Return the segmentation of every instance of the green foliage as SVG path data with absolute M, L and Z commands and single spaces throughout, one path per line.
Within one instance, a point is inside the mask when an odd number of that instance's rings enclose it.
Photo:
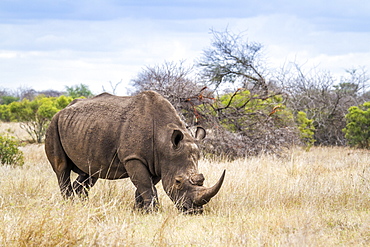
M 19 150 L 20 143 L 13 137 L 12 136 L 0 135 L 0 160 L 1 164 L 6 165 L 17 165 L 22 166 L 24 163 L 23 151 Z
M 261 95 L 253 94 L 248 89 L 240 89 L 235 92 L 222 95 L 217 98 L 197 106 L 195 110 L 199 118 L 198 122 L 207 128 L 212 129 L 212 137 L 207 139 L 204 149 L 210 154 L 225 155 L 231 158 L 242 157 L 246 155 L 255 155 L 264 152 L 274 153 L 278 152 L 283 148 L 300 143 L 297 125 L 294 120 L 294 116 L 291 110 L 284 105 L 285 100 L 282 95 L 278 94 Z
M 71 97 L 74 99 L 82 97 L 88 98 L 93 96 L 93 94 L 90 89 L 89 89 L 87 85 L 83 84 L 81 84 L 79 85 L 72 86 L 70 87 L 66 86 L 67 96 Z
M 337 85 L 332 86 L 334 87 L 336 92 L 339 92 L 343 94 L 350 95 L 356 95 L 359 89 L 359 85 L 355 83 L 343 82 L 342 82 Z
M 310 148 L 314 143 L 315 142 L 314 135 L 315 128 L 313 124 L 313 120 L 308 119 L 306 113 L 301 111 L 297 112 L 296 121 L 297 122 L 301 140 L 305 143 L 308 148 Z
M 61 96 L 57 98 L 56 99 L 56 105 L 58 109 L 62 109 L 68 106 L 69 103 L 71 103 L 72 99 L 71 97 L 68 97 L 64 95 Z
M 6 95 L 2 96 L 0 98 L 0 104 L 3 105 L 7 105 L 11 103 L 19 100 L 19 98 L 17 97 Z
M 363 105 L 350 107 L 348 110 L 348 114 L 345 115 L 346 121 L 346 126 L 343 130 L 345 137 L 350 145 L 362 148 L 370 149 L 370 102 L 365 102 Z
M 8 122 L 12 121 L 12 116 L 11 114 L 9 105 L 0 105 L 0 120 L 6 122 Z
M 46 97 L 42 95 L 38 95 L 34 100 L 30 101 L 25 99 L 20 102 L 14 102 L 9 105 L 9 109 L 11 114 L 11 118 L 21 123 L 21 127 L 24 128 L 31 137 L 34 142 L 41 143 L 52 118 L 55 114 L 69 104 L 73 100 L 72 97 L 61 96 L 57 98 L 53 97 Z
M 269 120 L 273 120 L 275 128 L 284 127 L 291 124 L 293 120 L 293 115 L 286 107 L 283 103 L 283 97 L 280 95 L 274 95 L 266 98 L 262 98 L 258 95 L 251 95 L 250 90 L 244 90 L 233 94 L 225 94 L 221 96 L 217 102 L 217 109 L 221 109 L 222 111 L 227 112 L 235 118 L 225 118 L 221 121 L 227 129 L 233 132 L 238 132 L 242 130 L 247 130 L 252 131 L 255 127 L 259 126 L 259 123 Z

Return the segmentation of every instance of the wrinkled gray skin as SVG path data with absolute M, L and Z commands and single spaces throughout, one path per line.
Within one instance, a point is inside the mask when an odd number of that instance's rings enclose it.
M 80 196 L 87 196 L 89 190 L 99 178 L 110 179 L 119 179 L 129 177 L 137 189 L 135 194 L 136 202 L 136 207 L 148 211 L 156 209 L 157 199 L 157 192 L 155 186 L 162 178 L 163 188 L 179 209 L 185 212 L 202 212 L 202 206 L 208 202 L 219 190 L 224 179 L 225 171 L 219 180 L 212 188 L 204 188 L 203 183 L 204 179 L 203 175 L 198 173 L 197 163 L 200 155 L 196 141 L 205 137 L 205 129 L 198 127 L 195 138 L 188 131 L 171 104 L 159 94 L 152 91 L 148 91 L 132 97 L 120 97 L 104 93 L 93 98 L 73 101 L 70 105 L 55 115 L 46 134 L 45 149 L 48 158 L 57 177 L 62 194 L 67 199 L 75 193 Z M 72 170 L 78 174 L 76 181 L 71 185 L 70 174 Z

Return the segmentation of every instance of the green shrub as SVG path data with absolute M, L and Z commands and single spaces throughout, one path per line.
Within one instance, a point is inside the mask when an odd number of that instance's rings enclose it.
M 81 84 L 79 85 L 72 86 L 70 87 L 66 86 L 67 96 L 71 97 L 74 99 L 82 97 L 89 98 L 93 96 L 93 94 L 87 85 L 83 84 Z
M 8 122 L 12 121 L 12 114 L 11 114 L 9 105 L 0 105 L 0 121 Z
M 307 116 L 305 112 L 300 111 L 297 113 L 296 120 L 300 134 L 300 137 L 302 141 L 307 147 L 308 148 L 312 147 L 312 146 L 314 143 L 315 142 L 314 135 L 315 128 L 313 124 L 313 120 L 308 119 Z
M 21 127 L 26 130 L 31 137 L 34 142 L 41 143 L 43 140 L 47 129 L 53 116 L 59 111 L 65 107 L 73 100 L 72 97 L 61 96 L 57 98 L 55 97 L 45 97 L 44 95 L 40 95 L 30 102 L 27 98 L 19 102 L 12 102 L 9 106 L 11 117 L 17 121 L 21 123 Z
M 348 110 L 348 114 L 345 116 L 346 120 L 346 128 L 342 129 L 350 146 L 357 146 L 355 147 L 370 149 L 370 102 L 365 102 L 363 105 L 350 107 Z
M 0 135 L 0 163 L 4 165 L 17 165 L 21 166 L 24 164 L 24 160 L 23 153 L 19 148 L 20 144 L 14 137 L 6 135 Z
M 216 108 L 218 112 L 222 111 L 222 118 L 221 122 L 226 129 L 233 132 L 245 131 L 249 132 L 253 131 L 263 131 L 267 128 L 283 128 L 293 124 L 293 115 L 286 107 L 283 103 L 283 98 L 281 95 L 277 95 L 265 98 L 258 95 L 251 95 L 251 91 L 243 89 L 235 93 L 223 94 L 212 108 Z M 274 127 L 266 126 L 268 118 L 274 123 Z M 261 130 L 261 123 L 265 123 L 263 130 Z
M 19 100 L 19 98 L 17 97 L 6 95 L 2 96 L 0 98 L 0 104 L 3 105 L 7 105 L 11 103 Z

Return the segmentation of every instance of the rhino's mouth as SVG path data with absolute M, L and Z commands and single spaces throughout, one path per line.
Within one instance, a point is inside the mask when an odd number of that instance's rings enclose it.
M 178 210 L 185 214 L 191 215 L 198 214 L 202 214 L 203 212 L 203 205 L 198 205 L 193 202 L 194 201 L 189 198 L 186 199 L 184 198 L 180 199 L 178 199 L 175 204 Z

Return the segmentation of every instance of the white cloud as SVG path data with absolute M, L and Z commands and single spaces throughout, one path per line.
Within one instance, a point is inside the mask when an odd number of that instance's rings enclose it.
M 278 67 L 288 62 L 295 62 L 312 66 L 317 66 L 321 69 L 325 70 L 329 70 L 337 74 L 341 73 L 345 73 L 345 69 L 362 66 L 370 68 L 370 61 L 367 56 L 369 55 L 368 43 L 370 39 L 370 32 L 362 32 L 352 31 L 342 32 L 324 31 L 314 23 L 296 16 L 284 15 L 273 15 L 269 16 L 259 16 L 254 18 L 242 19 L 235 19 L 230 26 L 235 27 L 240 30 L 247 29 L 246 35 L 250 40 L 259 42 L 263 44 L 268 63 L 272 66 Z
M 202 42 L 197 36 L 189 37 L 187 33 L 175 32 L 170 32 L 163 30 L 160 23 L 153 23 L 147 20 L 137 21 L 122 19 L 124 20 L 87 22 L 83 21 L 53 21 L 31 22 L 14 26 L 16 33 L 21 33 L 22 37 L 15 36 L 5 28 L 0 31 L 6 38 L 1 46 L 9 48 L 0 52 L 0 70 L 2 74 L 1 87 L 29 86 L 38 90 L 49 89 L 63 90 L 65 85 L 72 85 L 82 83 L 89 84 L 90 88 L 96 93 L 100 92 L 103 84 L 122 80 L 127 85 L 144 66 L 161 63 L 165 60 L 172 61 L 188 58 L 193 59 L 198 53 L 197 46 Z M 125 93 L 123 84 L 120 93 Z
M 203 49 L 210 45 L 210 28 L 221 31 L 227 28 L 236 33 L 244 31 L 249 41 L 255 41 L 264 44 L 268 64 L 279 68 L 285 62 L 293 61 L 317 65 L 323 68 L 336 71 L 358 66 L 370 67 L 368 44 L 370 32 L 346 31 L 331 30 L 321 26 L 329 21 L 330 26 L 333 19 L 312 19 L 289 14 L 259 15 L 247 18 L 204 18 L 196 19 L 184 18 L 163 20 L 146 18 L 139 19 L 127 18 L 114 18 L 110 20 L 76 20 L 50 19 L 14 21 L 0 24 L 0 71 L 2 75 L 0 87 L 13 88 L 24 85 L 40 90 L 49 89 L 63 90 L 65 85 L 72 85 L 82 83 L 88 84 L 95 93 L 101 92 L 101 85 L 108 86 L 108 81 L 117 82 L 123 79 L 125 85 L 121 85 L 121 94 L 125 93 L 124 87 L 146 65 L 162 64 L 164 60 L 175 61 L 186 59 L 191 61 L 201 55 Z

